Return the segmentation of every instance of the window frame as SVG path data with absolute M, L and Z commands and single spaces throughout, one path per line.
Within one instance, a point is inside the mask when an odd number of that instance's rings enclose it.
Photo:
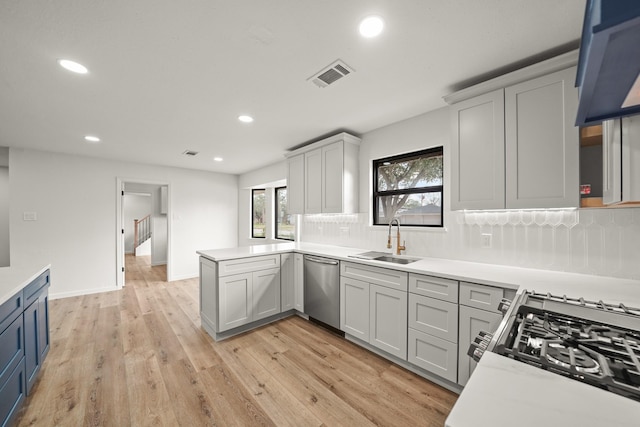
M 250 208 L 251 216 L 251 222 L 250 220 L 251 228 L 251 238 L 260 239 L 266 239 L 267 230 L 266 223 L 266 217 L 265 221 L 264 236 L 258 236 L 254 235 L 255 228 L 254 225 L 254 211 L 255 191 L 261 191 L 264 193 L 265 203 L 265 218 L 266 216 L 266 201 L 267 197 L 266 188 L 255 188 L 251 190 L 251 210 Z
M 279 237 L 278 233 L 279 215 L 279 202 L 278 191 L 283 189 L 287 190 L 287 186 L 282 186 L 280 187 L 274 187 L 274 239 L 280 240 L 291 241 L 295 241 L 295 238 L 290 239 L 282 237 Z M 287 193 L 287 199 L 288 197 L 288 191 Z M 292 215 L 290 214 L 287 213 L 287 215 Z
M 444 146 L 439 146 L 417 151 L 378 159 L 372 161 L 373 170 L 372 213 L 372 226 L 388 226 L 388 222 L 384 223 L 379 222 L 378 218 L 379 212 L 379 201 L 380 197 L 407 194 L 435 193 L 440 192 L 441 196 L 440 211 L 441 222 L 439 225 L 431 224 L 402 224 L 403 226 L 412 227 L 444 228 L 444 163 Z M 423 157 L 434 157 L 436 156 L 442 156 L 443 162 L 443 168 L 442 185 L 394 190 L 378 190 L 378 185 L 379 179 L 378 172 L 378 168 L 386 162 L 391 162 L 408 161 Z

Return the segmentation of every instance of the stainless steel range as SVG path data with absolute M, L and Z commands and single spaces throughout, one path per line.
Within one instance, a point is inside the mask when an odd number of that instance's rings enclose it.
M 516 297 L 495 335 L 482 332 L 471 346 L 468 354 L 478 362 L 484 351 L 490 351 L 627 397 L 640 402 L 640 309 L 628 307 L 622 304 L 614 305 L 600 301 L 596 302 L 525 291 Z

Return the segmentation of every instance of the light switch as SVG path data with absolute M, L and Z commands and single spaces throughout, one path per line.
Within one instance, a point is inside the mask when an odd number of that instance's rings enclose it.
M 23 220 L 26 221 L 36 221 L 37 219 L 37 213 L 35 212 L 23 212 Z

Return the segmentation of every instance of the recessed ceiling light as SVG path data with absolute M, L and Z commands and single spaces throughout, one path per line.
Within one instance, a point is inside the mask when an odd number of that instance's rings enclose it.
M 239 121 L 246 123 L 250 123 L 254 121 L 253 117 L 246 115 L 240 115 L 238 118 Z
M 382 31 L 384 27 L 384 22 L 381 17 L 377 16 L 369 16 L 361 21 L 359 28 L 359 32 L 363 37 L 370 38 L 378 36 Z
M 213 160 L 217 162 L 222 162 L 223 160 L 223 158 L 221 157 L 214 157 Z
M 88 135 L 83 138 L 86 140 L 86 141 L 96 143 L 101 141 L 99 137 Z
M 59 65 L 68 70 L 79 74 L 84 74 L 88 73 L 88 69 L 83 65 L 79 63 L 69 60 L 63 59 L 59 59 L 58 62 Z

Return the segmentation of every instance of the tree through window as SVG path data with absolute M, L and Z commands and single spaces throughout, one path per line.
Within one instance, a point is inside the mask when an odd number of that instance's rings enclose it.
M 392 218 L 398 217 L 402 225 L 442 227 L 443 223 L 443 212 L 442 208 L 443 194 L 443 147 L 437 147 L 432 149 L 380 159 L 373 161 L 374 186 L 373 203 L 373 217 L 374 225 L 387 225 Z

